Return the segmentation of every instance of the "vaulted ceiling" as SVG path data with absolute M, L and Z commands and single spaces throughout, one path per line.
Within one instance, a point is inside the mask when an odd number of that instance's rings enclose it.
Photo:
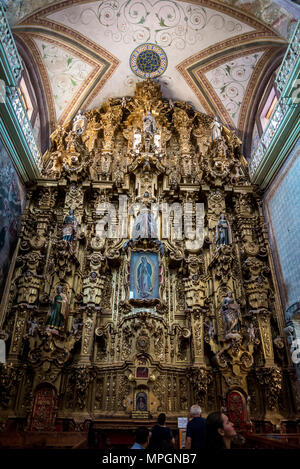
M 286 48 L 289 33 L 295 18 L 276 4 L 262 0 L 249 1 L 231 0 L 227 2 L 212 0 L 203 0 L 191 2 L 168 0 L 120 0 L 98 1 L 70 0 L 52 2 L 48 0 L 16 1 L 8 0 L 8 15 L 15 35 L 27 47 L 41 76 L 48 104 L 50 125 L 52 129 L 59 123 L 67 122 L 80 109 L 86 110 L 99 106 L 110 97 L 134 95 L 135 83 L 143 79 L 134 73 L 129 57 L 139 44 L 149 43 L 161 46 L 167 57 L 165 72 L 157 79 L 161 84 L 165 98 L 189 101 L 198 110 L 211 115 L 216 115 L 231 128 L 236 128 L 242 133 L 245 128 L 260 83 L 274 69 L 273 65 Z

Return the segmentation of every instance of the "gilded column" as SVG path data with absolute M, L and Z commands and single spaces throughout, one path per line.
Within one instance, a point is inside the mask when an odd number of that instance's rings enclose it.
M 94 336 L 95 329 L 96 325 L 96 318 L 97 312 L 94 307 L 88 306 L 83 315 L 83 324 L 81 345 L 81 349 L 79 363 L 82 364 L 90 364 L 91 360 L 91 356 L 93 352 Z
M 257 320 L 260 334 L 265 363 L 265 367 L 270 367 L 274 366 L 274 353 L 273 348 L 272 335 L 270 321 L 270 312 L 266 310 L 261 312 L 257 312 Z
M 14 327 L 13 330 L 11 343 L 8 358 L 8 362 L 18 363 L 19 359 L 19 355 L 21 351 L 23 342 L 23 337 L 26 332 L 26 327 L 29 314 L 28 308 L 20 306 L 17 310 L 15 317 Z
M 198 310 L 191 313 L 191 322 L 192 336 L 194 355 L 194 365 L 201 366 L 205 366 L 204 347 L 204 333 L 203 329 L 204 325 L 203 314 Z

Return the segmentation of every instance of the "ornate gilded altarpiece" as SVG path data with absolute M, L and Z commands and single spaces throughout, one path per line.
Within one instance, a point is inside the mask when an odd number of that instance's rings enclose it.
M 195 111 L 189 104 L 164 99 L 158 83 L 147 79 L 137 85 L 134 97 L 109 100 L 98 109 L 79 114 L 66 126 L 57 128 L 51 137 L 51 146 L 45 155 L 42 177 L 28 191 L 20 238 L 7 282 L 1 325 L 7 348 L 7 365 L 1 365 L 0 385 L 2 429 L 8 420 L 21 419 L 28 430 L 52 430 L 57 423 L 72 420 L 78 429 L 87 419 L 134 423 L 138 419 L 154 418 L 164 411 L 170 420 L 187 415 L 191 404 L 200 403 L 204 415 L 225 407 L 238 428 L 259 422 L 295 421 L 299 415 L 294 372 L 283 331 L 284 322 L 277 288 L 259 191 L 250 183 L 246 161 L 241 152 L 241 142 L 236 135 L 211 117 Z

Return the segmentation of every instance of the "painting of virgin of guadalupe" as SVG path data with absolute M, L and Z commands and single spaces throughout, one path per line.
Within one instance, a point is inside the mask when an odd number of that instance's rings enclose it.
M 130 275 L 130 298 L 139 299 L 144 299 L 149 300 L 159 298 L 159 271 L 158 254 L 154 253 L 138 252 L 133 252 L 131 256 Z
M 143 411 L 143 412 L 147 411 L 147 394 L 144 392 L 139 392 L 136 396 L 136 411 Z

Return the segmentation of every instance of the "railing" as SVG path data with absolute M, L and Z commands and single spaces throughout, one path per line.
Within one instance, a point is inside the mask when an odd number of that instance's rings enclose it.
M 300 434 L 259 434 L 247 432 L 242 435 L 246 438 L 245 449 L 300 449 Z
M 262 160 L 266 151 L 272 140 L 283 119 L 291 105 L 292 98 L 286 98 L 284 95 L 284 91 L 289 82 L 291 76 L 299 58 L 300 46 L 300 21 L 298 21 L 294 32 L 280 68 L 277 74 L 275 82 L 278 90 L 281 94 L 276 106 L 257 146 L 251 156 L 249 167 L 250 176 L 252 177 L 256 171 Z
M 1 448 L 26 448 L 45 449 L 49 448 L 58 449 L 82 449 L 87 446 L 87 432 L 61 432 L 53 431 L 49 432 L 43 431 L 38 432 L 28 431 L 20 431 L 16 432 L 10 431 L 0 432 L 0 440 Z
M 285 55 L 281 65 L 277 73 L 276 79 L 275 81 L 277 89 L 282 95 L 284 88 L 288 82 L 293 69 L 299 57 L 300 39 L 300 21 L 298 21 L 296 26 L 288 48 Z
M 42 158 L 41 153 L 36 143 L 31 124 L 19 93 L 17 87 L 7 87 L 7 96 L 10 101 L 12 105 L 25 138 L 35 162 L 40 170 L 42 169 Z
M 15 43 L 10 27 L 7 20 L 4 8 L 2 2 L 0 2 L 0 39 L 4 49 L 17 85 L 20 79 L 23 68 Z
M 289 107 L 288 103 L 284 100 L 279 99 L 271 117 L 265 130 L 258 144 L 251 157 L 249 168 L 250 176 L 252 177 L 262 160 L 265 152 L 267 148 L 270 144 L 276 132 L 279 127 L 286 112 Z

